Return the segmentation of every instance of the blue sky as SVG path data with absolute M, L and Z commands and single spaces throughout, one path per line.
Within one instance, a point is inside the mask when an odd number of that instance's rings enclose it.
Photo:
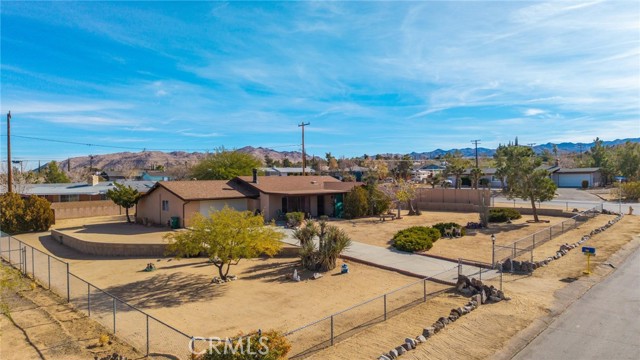
M 291 151 L 300 150 L 300 122 L 311 122 L 305 133 L 307 153 L 351 156 L 389 152 L 429 151 L 437 148 L 470 147 L 470 140 L 482 139 L 481 146 L 494 147 L 517 136 L 522 143 L 539 143 L 640 137 L 640 4 L 636 1 L 551 2 L 486 1 L 406 2 L 116 2 L 38 3 L 1 1 L 1 85 L 2 135 L 6 135 L 5 113 L 12 111 L 13 158 L 44 160 L 139 149 L 200 150 L 251 145 Z M 18 137 L 24 136 L 120 147 L 124 149 L 67 144 Z M 1 137 L 4 157 L 6 137 Z

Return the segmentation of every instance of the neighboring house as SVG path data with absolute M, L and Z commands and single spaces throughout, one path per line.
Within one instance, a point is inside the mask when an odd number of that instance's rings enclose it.
M 267 176 L 296 176 L 303 175 L 303 171 L 302 167 L 267 167 L 258 169 L 263 172 Z M 311 168 L 306 166 L 305 171 L 306 174 L 313 174 L 316 172 Z
M 551 177 L 558 187 L 569 187 L 578 188 L 582 187 L 582 182 L 587 180 L 588 187 L 595 187 L 602 186 L 602 174 L 600 168 L 559 168 L 552 172 Z
M 170 181 L 172 180 L 171 175 L 163 171 L 158 171 L 149 170 L 142 172 L 141 177 L 142 180 L 147 181 Z
M 360 183 L 354 182 L 346 183 L 329 176 L 253 176 L 237 177 L 228 181 L 178 181 L 160 182 L 139 201 L 137 208 L 137 219 L 157 224 L 166 224 L 174 217 L 179 217 L 181 227 L 190 226 L 194 213 L 206 215 L 212 210 L 222 209 L 225 205 L 240 211 L 248 210 L 262 213 L 266 220 L 278 219 L 287 212 L 299 211 L 307 213 L 314 217 L 324 215 L 339 217 L 342 215 L 344 195 Z
M 422 182 L 429 178 L 436 176 L 443 173 L 446 167 L 441 165 L 433 164 L 429 164 L 412 170 L 412 180 L 418 182 Z
M 106 193 L 109 189 L 114 189 L 114 181 L 102 182 L 98 182 L 98 176 L 90 176 L 88 183 L 73 183 L 51 184 L 28 184 L 22 185 L 21 194 L 26 196 L 35 195 L 42 197 L 53 203 L 62 202 L 90 201 L 101 200 L 107 200 Z M 152 188 L 155 182 L 149 181 L 117 181 L 138 190 L 143 195 Z
M 142 180 L 142 173 L 138 171 L 129 172 L 115 171 L 104 171 L 99 175 L 103 178 L 108 181 L 124 180 L 128 180 L 137 181 Z

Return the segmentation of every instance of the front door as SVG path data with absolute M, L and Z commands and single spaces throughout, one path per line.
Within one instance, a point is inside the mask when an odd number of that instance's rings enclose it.
M 324 196 L 320 195 L 317 198 L 317 212 L 318 216 L 322 216 L 325 215 L 325 211 Z
M 334 216 L 337 218 L 342 218 L 343 214 L 343 194 L 336 194 L 334 200 Z

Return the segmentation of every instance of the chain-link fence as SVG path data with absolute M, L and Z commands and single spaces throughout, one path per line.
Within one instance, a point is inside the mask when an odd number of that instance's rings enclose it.
M 191 337 L 169 325 L 144 312 L 73 274 L 69 270 L 69 264 L 30 246 L 0 231 L 0 258 L 46 288 L 51 290 L 72 305 L 78 312 L 82 313 L 95 320 L 120 339 L 126 342 L 151 358 L 167 358 L 188 359 L 191 355 L 189 348 Z
M 529 253 L 533 262 L 533 250 L 537 247 L 549 241 L 554 238 L 574 229 L 593 218 L 602 212 L 602 203 L 593 208 L 583 211 L 568 219 L 520 239 L 508 245 L 493 245 L 493 259 L 494 263 L 501 263 L 508 259 L 514 259 L 521 255 Z
M 292 346 L 290 359 L 298 359 L 303 358 L 319 350 L 333 345 L 372 325 L 386 320 L 390 317 L 416 305 L 425 302 L 430 298 L 450 288 L 457 280 L 459 267 L 455 266 L 436 275 L 419 280 L 331 315 L 293 330 L 285 334 Z

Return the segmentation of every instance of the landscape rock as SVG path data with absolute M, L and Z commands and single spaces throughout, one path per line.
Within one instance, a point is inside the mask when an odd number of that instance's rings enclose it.
M 378 360 L 391 360 L 388 356 L 384 355 L 382 355 L 378 357 Z
M 394 359 L 396 359 L 399 355 L 398 351 L 395 349 L 393 349 L 389 351 L 388 357 L 393 360 Z
M 399 346 L 394 349 L 397 351 L 399 357 L 400 356 L 404 354 L 408 352 L 407 351 L 405 347 L 403 346 Z
M 436 333 L 435 328 L 433 327 L 428 327 L 423 329 L 422 336 L 426 337 L 424 338 L 428 338 L 430 337 L 434 334 Z
M 405 343 L 409 344 L 411 347 L 411 349 L 415 349 L 416 347 L 416 343 L 415 339 L 411 338 L 406 338 L 405 341 Z
M 416 340 L 418 343 L 422 343 L 426 342 L 427 338 L 426 337 L 422 335 L 418 335 L 416 338 Z

